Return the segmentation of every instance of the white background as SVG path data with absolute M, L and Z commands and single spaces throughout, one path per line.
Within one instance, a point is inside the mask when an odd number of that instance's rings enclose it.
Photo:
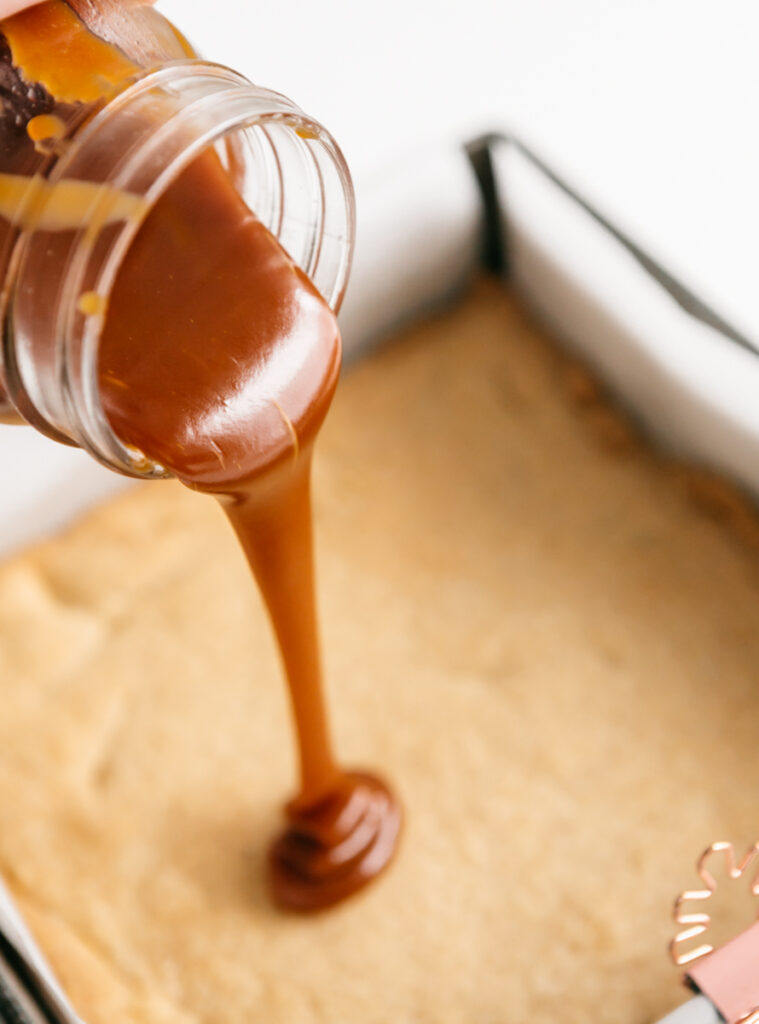
M 759 2 L 753 0 L 415 0 L 160 0 L 159 8 L 181 26 L 207 57 L 232 65 L 259 83 L 286 93 L 331 130 L 342 144 L 357 179 L 358 194 L 387 167 L 442 138 L 461 139 L 483 130 L 504 127 L 519 132 L 655 255 L 749 333 L 759 334 L 759 303 L 755 241 L 759 223 L 759 116 Z

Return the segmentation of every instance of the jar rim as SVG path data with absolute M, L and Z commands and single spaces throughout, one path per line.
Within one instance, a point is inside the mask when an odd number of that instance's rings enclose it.
M 282 94 L 259 87 L 231 68 L 198 59 L 175 60 L 140 75 L 82 127 L 68 150 L 54 164 L 47 179 L 50 187 L 86 172 L 88 154 L 97 152 L 102 158 L 103 137 L 119 123 L 129 122 L 136 134 L 127 153 L 118 153 L 88 214 L 88 226 L 77 232 L 61 272 L 52 343 L 55 347 L 53 380 L 26 380 L 18 373 L 14 384 L 23 391 L 10 397 L 23 413 L 31 406 L 44 431 L 79 445 L 107 467 L 130 476 L 149 478 L 169 476 L 167 470 L 121 440 L 111 428 L 101 403 L 98 379 L 98 353 L 109 297 L 126 254 L 151 209 L 187 166 L 207 149 L 246 131 L 264 132 L 275 154 L 269 176 L 280 200 L 262 220 L 276 236 L 281 237 L 285 188 L 293 189 L 293 180 L 286 185 L 271 134 L 276 130 L 303 154 L 303 175 L 312 175 L 314 221 L 302 227 L 307 236 L 308 265 L 302 267 L 334 310 L 338 309 L 347 283 L 355 235 L 355 204 L 350 174 L 342 152 L 330 133 Z M 139 211 L 119 222 L 104 254 L 99 251 L 114 189 L 144 199 Z M 22 296 L 28 253 L 36 233 L 31 229 L 19 237 L 15 297 Z M 103 299 L 103 308 L 82 311 L 80 297 L 90 289 Z M 168 116 L 151 124 L 139 117 L 154 105 L 163 103 Z M 329 220 L 328 253 L 325 248 L 325 220 Z M 11 302 L 8 315 L 13 318 L 15 302 Z M 37 211 L 38 218 L 44 210 L 44 199 Z

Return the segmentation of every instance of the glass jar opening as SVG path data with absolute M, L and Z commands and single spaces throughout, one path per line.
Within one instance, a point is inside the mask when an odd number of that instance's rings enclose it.
M 231 69 L 197 60 L 172 63 L 142 77 L 100 111 L 73 140 L 33 199 L 13 260 L 13 283 L 5 309 L 4 358 L 10 399 L 23 415 L 46 434 L 78 445 L 113 470 L 139 477 L 166 476 L 166 471 L 123 442 L 114 434 L 103 411 L 98 384 L 98 351 L 109 299 L 124 257 L 151 208 L 194 159 L 213 147 L 247 206 L 274 235 L 335 311 L 339 308 L 349 275 L 355 228 L 353 189 L 345 160 L 330 134 L 282 95 L 257 87 Z M 74 195 L 70 183 L 76 183 L 78 223 L 52 236 L 63 189 Z

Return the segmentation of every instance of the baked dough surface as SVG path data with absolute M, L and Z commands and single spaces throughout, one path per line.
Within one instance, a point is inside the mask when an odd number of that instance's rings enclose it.
M 759 730 L 759 594 L 755 519 L 731 492 L 684 474 L 640 445 L 598 396 L 592 382 L 531 325 L 514 301 L 494 284 L 481 283 L 460 306 L 418 327 L 347 373 L 320 444 L 316 484 L 322 618 L 336 736 L 346 763 L 381 767 L 402 793 L 408 819 L 399 858 L 388 874 L 356 900 L 312 920 L 281 916 L 268 905 L 262 882 L 262 857 L 294 778 L 287 709 L 267 622 L 230 531 L 213 502 L 168 483 L 146 485 L 0 569 L 0 865 L 87 1024 L 494 1024 L 498 1022 L 636 1024 L 656 1019 L 682 998 L 665 955 L 671 900 L 693 881 L 693 858 L 713 838 L 757 839 L 759 802 L 754 771 Z M 696 492 L 730 528 L 699 511 L 689 492 Z

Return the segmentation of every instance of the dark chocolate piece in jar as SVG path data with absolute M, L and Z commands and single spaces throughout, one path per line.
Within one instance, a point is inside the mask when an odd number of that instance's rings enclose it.
M 12 164 L 19 149 L 28 147 L 26 145 L 30 140 L 26 130 L 30 120 L 38 116 L 49 114 L 55 109 L 55 98 L 39 83 L 27 83 L 20 70 L 13 64 L 11 50 L 5 35 L 0 35 L 0 132 L 0 160 L 4 171 Z

